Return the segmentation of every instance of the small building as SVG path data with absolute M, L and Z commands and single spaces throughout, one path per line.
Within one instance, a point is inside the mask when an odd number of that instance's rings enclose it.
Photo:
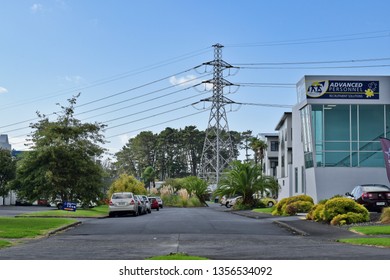
M 281 189 L 278 197 L 289 197 L 293 195 L 292 188 L 291 190 L 292 182 L 292 126 L 292 112 L 285 112 L 274 130 L 278 131 L 279 145 L 277 175 L 278 182 Z
M 14 192 L 10 192 L 9 194 L 5 196 L 0 198 L 0 205 L 8 205 L 15 204 L 16 196 Z M 2 149 L 9 150 L 10 154 L 11 152 L 11 145 L 9 144 L 8 135 L 6 134 L 1 134 L 0 137 L 0 148 Z
M 8 139 L 8 135 L 6 134 L 0 134 L 0 148 L 2 149 L 11 150 L 11 145 L 9 143 Z
M 270 176 L 277 177 L 278 156 L 279 154 L 279 137 L 277 133 L 263 133 L 265 134 L 260 134 L 261 138 L 263 138 L 267 145 L 267 148 L 265 152 L 263 166 L 264 174 Z
M 384 164 L 384 159 L 380 141 L 381 137 L 390 138 L 390 76 L 304 76 L 297 84 L 298 103 L 293 107 L 290 121 L 288 113 L 284 115 L 276 128 L 279 132 L 280 149 L 279 154 L 278 179 L 281 187 L 280 198 L 300 194 L 310 195 L 316 202 L 337 195 L 343 195 L 351 190 L 355 185 L 368 183 L 389 184 Z

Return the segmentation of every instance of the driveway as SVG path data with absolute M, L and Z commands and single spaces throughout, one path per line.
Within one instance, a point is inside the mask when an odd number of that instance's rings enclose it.
M 174 252 L 183 252 L 192 255 L 197 255 L 217 260 L 278 260 L 359 259 L 365 260 L 372 259 L 390 259 L 390 249 L 349 245 L 335 242 L 332 237 L 339 234 L 355 235 L 342 229 L 338 229 L 330 235 L 329 229 L 335 230 L 335 228 L 322 228 L 313 223 L 312 234 L 304 235 L 287 228 L 280 223 L 294 223 L 297 228 L 304 222 L 297 217 L 278 217 L 266 216 L 262 218 L 254 219 L 228 212 L 217 204 L 213 204 L 207 208 L 171 208 L 165 207 L 159 211 L 154 211 L 150 214 L 137 217 L 126 216 L 122 217 L 101 219 L 85 219 L 82 224 L 73 228 L 50 237 L 38 239 L 24 244 L 0 250 L 0 259 L 25 260 L 48 260 L 52 259 L 63 260 L 91 260 L 95 259 L 110 260 L 140 260 L 157 255 L 164 255 Z M 326 234 L 313 234 L 313 229 Z

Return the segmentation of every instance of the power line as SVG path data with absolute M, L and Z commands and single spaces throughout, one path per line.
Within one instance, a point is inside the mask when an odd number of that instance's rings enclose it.
M 320 61 L 313 61 L 293 62 L 270 62 L 250 63 L 235 63 L 235 65 L 251 66 L 260 65 L 295 65 L 316 64 L 320 64 L 349 63 L 364 62 L 383 61 L 390 60 L 389 56 L 384 58 L 375 58 L 361 59 L 341 60 Z
M 195 69 L 201 66 L 201 65 L 182 71 L 172 75 L 166 76 L 163 78 L 158 79 L 148 83 L 119 92 L 115 93 L 99 99 L 76 106 L 74 108 L 78 108 L 95 103 L 99 101 L 111 98 L 132 91 L 148 86 L 155 83 L 160 82 L 169 78 L 173 76 L 180 75 Z M 151 92 L 129 99 L 129 100 L 133 100 L 139 98 L 167 89 L 176 87 L 206 76 L 210 74 L 206 74 L 206 75 L 178 83 L 174 85 L 158 90 Z M 4 128 L 16 125 L 27 122 L 30 122 L 39 119 L 38 117 L 31 119 L 10 124 L 6 125 L 0 126 L 0 128 Z M 110 104 L 97 108 L 91 109 L 91 110 L 76 114 L 78 115 L 90 112 L 104 108 L 112 106 Z M 44 115 L 47 117 L 54 115 L 62 111 L 56 111 L 58 112 Z M 17 129 L 5 131 L 4 133 L 10 132 L 22 129 L 26 127 Z M 113 104 L 116 105 L 122 103 L 123 101 Z
M 300 69 L 347 69 L 366 68 L 376 68 L 389 67 L 390 65 L 390 64 L 383 64 L 379 65 L 373 65 L 345 66 L 322 66 L 314 67 L 316 66 L 310 67 L 265 67 L 267 66 L 259 67 L 254 67 L 256 66 L 250 67 L 251 66 L 245 67 L 240 67 L 240 69 L 256 69 L 260 70 L 269 69 L 283 70 Z
M 168 121 L 161 122 L 156 124 L 144 127 L 134 130 L 125 132 L 107 137 L 105 138 L 108 139 L 113 138 L 119 136 L 126 134 L 127 134 L 139 131 L 153 127 L 164 124 L 172 122 L 178 120 L 193 116 L 199 114 L 209 111 L 210 110 L 206 109 L 195 113 L 190 114 L 176 118 L 168 120 Z
M 306 44 L 325 43 L 346 41 L 350 41 L 372 39 L 390 37 L 390 30 L 385 30 L 381 31 L 369 32 L 350 34 L 335 36 L 330 36 L 318 37 L 302 39 L 278 41 L 257 43 L 231 44 L 227 44 L 226 47 L 230 47 L 234 48 L 241 47 L 257 47 L 276 46 L 291 45 Z M 373 35 L 377 33 L 379 35 Z M 366 35 L 368 36 L 361 36 Z
M 133 76 L 152 70 L 168 65 L 196 56 L 209 52 L 210 47 L 201 49 L 173 58 L 164 60 L 161 62 L 153 64 L 134 70 L 111 76 L 110 77 L 97 80 L 86 86 L 80 87 L 72 87 L 67 89 L 56 91 L 52 94 L 50 94 L 34 99 L 30 99 L 30 101 L 21 103 L 12 103 L 0 108 L 1 109 L 8 109 L 24 105 L 27 105 L 38 101 L 47 100 L 47 98 L 52 98 L 64 95 L 73 92 L 77 91 L 79 92 L 83 90 L 95 87 L 113 82 L 122 79 Z

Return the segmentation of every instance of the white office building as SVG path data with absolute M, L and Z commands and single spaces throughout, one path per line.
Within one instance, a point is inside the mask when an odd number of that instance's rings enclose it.
M 280 198 L 301 194 L 310 195 L 317 202 L 322 199 L 329 198 L 337 194 L 342 195 L 352 190 L 355 185 L 367 183 L 377 183 L 389 185 L 384 164 L 384 159 L 380 141 L 381 137 L 390 138 L 390 76 L 305 76 L 297 84 L 298 103 L 292 109 L 291 120 L 289 113 L 285 113 L 276 128 L 279 132 L 280 145 L 279 150 L 278 180 L 281 187 Z

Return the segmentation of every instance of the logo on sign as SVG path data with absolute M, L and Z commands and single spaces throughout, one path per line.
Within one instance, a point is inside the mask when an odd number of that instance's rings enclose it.
M 307 90 L 307 95 L 314 98 L 322 96 L 327 90 L 328 86 L 328 81 L 315 81 L 311 83 Z
M 76 211 L 77 207 L 77 204 L 73 202 L 69 202 L 65 201 L 63 204 L 63 208 L 62 209 L 66 211 Z

